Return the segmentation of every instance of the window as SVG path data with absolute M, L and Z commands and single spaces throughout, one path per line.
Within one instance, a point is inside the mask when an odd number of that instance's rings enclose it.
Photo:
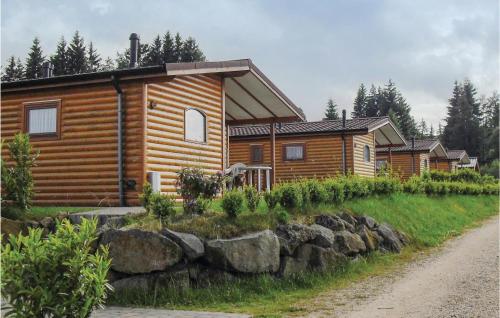
M 380 160 L 376 160 L 376 170 L 378 171 L 382 170 L 387 169 L 388 164 L 387 160 L 383 159 L 378 159 Z
M 58 137 L 59 135 L 60 101 L 48 101 L 46 102 L 41 102 L 25 104 L 24 122 L 25 132 L 29 134 L 30 136 L 35 138 L 40 137 Z
M 250 154 L 251 156 L 250 161 L 253 163 L 262 163 L 263 161 L 263 146 L 261 145 L 251 145 L 250 148 Z
M 365 145 L 364 148 L 364 161 L 366 162 L 370 162 L 371 158 L 370 160 L 370 147 L 367 145 Z
M 284 160 L 304 160 L 305 156 L 305 145 L 303 144 L 289 144 L 284 146 L 284 152 L 283 156 Z
M 200 142 L 205 143 L 207 140 L 206 115 L 202 112 L 196 109 L 188 108 L 185 112 L 185 140 L 196 142 Z

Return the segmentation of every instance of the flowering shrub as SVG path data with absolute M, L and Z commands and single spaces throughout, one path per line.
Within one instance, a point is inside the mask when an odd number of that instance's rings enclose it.
M 220 191 L 224 182 L 224 177 L 221 172 L 211 175 L 206 175 L 200 168 L 185 168 L 178 172 L 177 191 L 183 199 L 184 213 L 201 214 L 205 212 L 211 200 L 213 200 Z

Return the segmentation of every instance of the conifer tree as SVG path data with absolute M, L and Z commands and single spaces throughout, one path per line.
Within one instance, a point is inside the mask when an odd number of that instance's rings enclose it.
M 8 61 L 8 65 L 3 68 L 2 73 L 1 80 L 5 82 L 15 81 L 21 79 L 22 77 L 22 71 L 21 74 L 18 74 L 19 68 L 18 62 L 20 62 L 20 60 L 15 58 L 14 56 L 11 56 Z M 21 66 L 22 68 L 22 64 L 21 62 Z
M 163 37 L 162 48 L 162 60 L 166 63 L 171 63 L 178 62 L 175 60 L 174 53 L 175 50 L 174 45 L 174 41 L 169 31 L 167 31 Z
M 163 63 L 162 48 L 162 43 L 159 35 L 157 35 L 152 44 L 147 46 L 147 50 L 144 54 L 144 59 L 143 57 L 142 65 L 147 66 L 156 65 L 160 65 Z
M 183 44 L 181 54 L 181 61 L 184 62 L 195 62 L 202 61 L 206 60 L 204 55 L 199 48 L 199 47 L 194 38 L 190 37 L 188 37 L 188 38 Z
M 61 38 L 57 45 L 56 52 L 55 54 L 51 56 L 50 60 L 53 65 L 54 69 L 54 75 L 64 75 L 68 74 L 68 70 L 67 51 L 67 44 L 63 36 Z
M 115 69 L 116 68 L 115 63 L 110 57 L 107 57 L 102 66 L 102 70 L 105 71 L 110 71 Z
M 352 113 L 352 117 L 355 118 L 363 117 L 367 117 L 366 114 L 367 103 L 368 101 L 366 89 L 363 83 L 361 83 L 359 88 L 358 89 L 356 97 L 354 101 L 354 110 Z
M 87 64 L 86 70 L 89 72 L 93 72 L 100 71 L 101 69 L 101 60 L 102 60 L 96 49 L 94 49 L 92 41 L 91 43 L 90 41 L 88 49 Z
M 366 110 L 366 117 L 374 117 L 378 116 L 378 109 L 379 95 L 377 90 L 375 86 L 372 83 L 369 93 L 367 97 Z
M 433 124 L 430 124 L 429 132 L 428 136 L 430 139 L 434 139 L 436 137 L 435 134 L 433 126 Z
M 324 120 L 334 120 L 339 119 L 338 109 L 337 111 L 338 105 L 332 100 L 334 99 L 330 98 L 329 99 L 327 103 L 327 107 L 325 112 L 325 116 Z
M 86 47 L 85 46 L 83 37 L 81 37 L 78 31 L 76 31 L 68 48 L 67 53 L 67 65 L 69 74 L 77 74 L 86 72 L 88 64 L 87 57 Z
M 25 73 L 25 77 L 29 79 L 37 78 L 42 76 L 42 65 L 45 59 L 41 48 L 39 38 L 35 37 L 26 61 Z
M 183 41 L 179 33 L 177 33 L 174 40 L 173 60 L 173 62 L 180 62 L 182 57 Z

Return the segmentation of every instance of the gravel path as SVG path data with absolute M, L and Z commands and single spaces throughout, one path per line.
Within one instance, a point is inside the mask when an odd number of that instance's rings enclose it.
M 141 318 L 145 317 L 152 318 L 249 318 L 250 316 L 246 315 L 209 312 L 202 312 L 184 311 L 172 310 L 150 309 L 119 307 L 109 307 L 105 309 L 96 311 L 91 315 L 91 318 Z
M 324 293 L 307 305 L 310 310 L 315 310 L 308 317 L 346 317 L 350 318 L 403 317 L 499 317 L 499 218 L 495 217 L 487 222 L 481 227 L 470 231 L 458 238 L 448 241 L 443 248 L 429 256 L 425 256 L 401 270 L 385 276 L 371 278 L 346 289 Z

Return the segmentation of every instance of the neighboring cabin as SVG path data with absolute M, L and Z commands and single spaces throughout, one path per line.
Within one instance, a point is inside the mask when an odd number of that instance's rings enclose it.
M 466 151 L 464 150 L 447 150 L 447 159 L 437 159 L 431 167 L 431 169 L 436 170 L 441 170 L 449 172 L 455 172 L 458 168 L 458 164 L 469 164 L 470 160 Z
M 407 141 L 406 146 L 396 147 L 387 147 L 377 149 L 377 168 L 388 167 L 392 167 L 392 170 L 398 173 L 403 179 L 407 179 L 413 175 L 421 176 L 423 172 L 430 170 L 429 169 L 434 166 L 433 170 L 438 168 L 442 162 L 446 162 L 448 165 L 446 150 L 438 140 L 430 139 L 426 140 L 421 140 Z
M 1 111 L 1 135 L 8 142 L 16 133 L 23 131 L 29 134 L 33 147 L 41 152 L 33 171 L 35 187 L 35 205 L 139 205 L 138 196 L 147 177 L 154 175 L 155 184 L 163 193 L 174 194 L 178 171 L 185 167 L 200 167 L 210 173 L 223 170 L 227 165 L 227 126 L 238 124 L 305 120 L 303 114 L 249 59 L 219 62 L 177 63 L 146 67 L 137 67 L 138 37 L 131 37 L 131 55 L 130 68 L 121 70 L 52 77 L 50 64 L 44 64 L 44 78 L 2 83 Z M 8 154 L 5 146 L 1 156 Z
M 472 169 L 478 172 L 480 172 L 479 162 L 477 157 L 469 157 L 469 163 L 459 163 L 457 166 L 458 169 Z
M 375 176 L 376 147 L 392 145 L 404 145 L 405 141 L 401 134 L 388 117 L 360 118 L 344 120 L 327 120 L 315 122 L 305 122 L 287 123 L 279 125 L 275 128 L 275 142 L 270 137 L 270 125 L 250 125 L 234 127 L 230 127 L 229 164 L 243 163 L 252 166 L 273 166 L 272 150 L 274 147 L 275 167 L 275 178 L 276 182 L 288 181 L 301 178 L 318 178 L 333 177 L 339 174 L 350 172 L 357 175 L 371 177 Z

